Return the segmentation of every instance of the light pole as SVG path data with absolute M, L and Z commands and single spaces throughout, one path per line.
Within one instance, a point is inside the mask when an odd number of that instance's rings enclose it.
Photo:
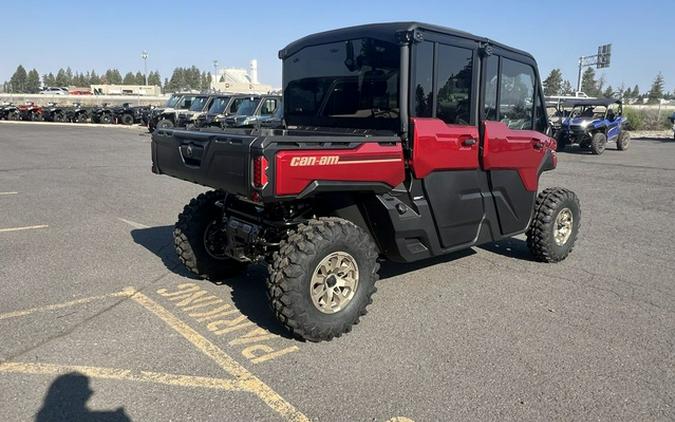
M 148 85 L 147 70 L 147 63 L 148 53 L 147 51 L 143 51 L 141 55 L 141 57 L 144 61 L 144 79 L 146 87 Z
M 214 60 L 213 63 L 214 69 L 214 73 L 212 81 L 212 87 L 213 91 L 215 91 L 217 74 L 218 62 L 218 60 Z

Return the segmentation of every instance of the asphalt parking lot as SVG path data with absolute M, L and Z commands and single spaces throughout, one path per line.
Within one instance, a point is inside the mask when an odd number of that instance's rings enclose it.
M 573 254 L 561 264 L 532 263 L 522 237 L 411 266 L 384 264 L 371 312 L 350 334 L 328 343 L 306 343 L 291 339 L 278 327 L 264 299 L 264 268 L 255 266 L 242 276 L 220 284 L 194 279 L 178 264 L 172 245 L 172 226 L 183 205 L 205 188 L 150 173 L 150 136 L 142 129 L 26 125 L 0 124 L 0 413 L 3 420 L 80 420 L 149 421 L 182 420 L 208 421 L 283 420 L 357 421 L 520 420 L 675 420 L 675 142 L 662 140 L 635 139 L 627 152 L 610 147 L 600 158 L 576 151 L 560 154 L 559 170 L 543 175 L 541 186 L 567 186 L 580 196 L 583 215 L 581 233 Z

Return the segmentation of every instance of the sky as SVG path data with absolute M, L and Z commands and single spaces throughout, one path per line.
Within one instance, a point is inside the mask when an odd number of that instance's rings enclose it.
M 415 20 L 451 27 L 480 35 L 529 52 L 536 58 L 543 79 L 554 68 L 560 68 L 565 78 L 576 84 L 578 56 L 596 54 L 598 44 L 613 43 L 611 68 L 595 71 L 614 87 L 639 85 L 641 92 L 647 91 L 658 72 L 662 72 L 668 92 L 675 90 L 675 57 L 673 53 L 675 0 L 610 1 L 598 0 L 552 2 L 527 0 L 458 2 L 454 1 L 345 0 L 333 1 L 167 1 L 117 0 L 100 2 L 82 1 L 45 1 L 22 0 L 3 3 L 0 25 L 3 40 L 0 44 L 0 82 L 9 79 L 19 63 L 29 69 L 36 68 L 41 75 L 69 66 L 75 71 L 95 70 L 99 73 L 116 66 L 123 74 L 129 71 L 143 71 L 142 50 L 149 51 L 148 71 L 158 70 L 163 78 L 169 77 L 174 67 L 195 65 L 203 70 L 212 71 L 214 59 L 223 67 L 247 67 L 250 59 L 258 59 L 259 81 L 281 87 L 281 64 L 277 56 L 277 51 L 294 40 L 311 33 L 347 26 L 378 22 Z

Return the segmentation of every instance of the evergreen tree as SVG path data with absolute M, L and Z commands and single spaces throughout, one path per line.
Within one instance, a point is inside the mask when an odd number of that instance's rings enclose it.
M 90 74 L 88 84 L 91 85 L 97 85 L 101 84 L 101 79 L 97 74 L 95 70 L 92 70 Z
M 548 96 L 559 95 L 561 94 L 563 80 L 561 70 L 556 68 L 551 71 L 547 78 L 543 81 L 544 95 Z
M 596 97 L 600 94 L 598 87 L 598 82 L 595 78 L 595 72 L 592 67 L 587 67 L 582 76 L 581 91 L 590 96 Z
M 564 80 L 562 84 L 561 85 L 561 94 L 564 95 L 572 95 L 574 94 L 574 90 L 569 80 Z
M 19 65 L 14 73 L 10 79 L 9 83 L 11 92 L 21 93 L 25 92 L 26 85 L 27 79 L 27 73 L 25 69 L 22 65 Z
M 145 77 L 140 71 L 136 71 L 138 72 L 135 75 L 135 81 L 136 85 L 145 85 Z
M 603 97 L 608 98 L 612 98 L 614 95 L 614 91 L 611 85 L 609 85 L 604 91 L 602 95 Z
M 48 74 L 43 75 L 43 86 L 46 87 L 51 87 L 56 85 L 55 81 L 55 77 L 53 73 L 51 72 Z
M 40 77 L 38 72 L 36 69 L 32 69 L 27 75 L 25 90 L 28 94 L 29 93 L 35 94 L 40 92 Z
M 67 77 L 66 72 L 63 68 L 60 68 L 57 73 L 55 80 L 55 85 L 59 87 L 64 87 L 68 85 L 68 81 Z
M 661 72 L 659 72 L 651 86 L 650 90 L 648 94 L 648 103 L 653 104 L 659 103 L 660 99 L 664 97 L 664 84 L 665 84 L 663 76 Z
M 150 72 L 148 76 L 148 84 L 151 85 L 162 86 L 161 78 L 159 73 L 160 72 L 156 71 L 154 72 Z
M 127 85 L 135 85 L 136 83 L 135 75 L 131 72 L 128 72 L 124 77 L 122 83 L 122 84 Z
M 641 94 L 640 93 L 639 86 L 636 84 L 633 89 L 632 92 L 632 97 L 630 98 L 639 98 Z
M 66 72 L 65 70 L 66 82 L 64 86 L 68 86 L 72 85 L 73 81 L 73 73 L 70 67 L 67 67 Z

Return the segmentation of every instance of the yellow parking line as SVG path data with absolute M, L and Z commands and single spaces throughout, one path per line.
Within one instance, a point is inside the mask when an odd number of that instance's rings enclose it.
M 47 225 L 35 225 L 33 226 L 26 226 L 22 227 L 8 228 L 0 229 L 0 233 L 5 232 L 10 232 L 26 230 L 39 229 L 46 228 L 49 226 Z
M 94 378 L 143 382 L 185 387 L 193 387 L 231 391 L 241 391 L 242 387 L 237 381 L 208 377 L 162 373 L 147 371 L 135 371 L 124 369 L 97 367 L 73 365 L 60 365 L 43 363 L 23 362 L 0 362 L 0 373 L 13 373 L 43 375 L 60 375 L 72 372 L 78 372 L 86 376 Z
M 245 390 L 252 392 L 274 410 L 287 420 L 292 421 L 310 421 L 307 417 L 296 409 L 277 393 L 215 345 L 191 327 L 144 294 L 137 292 L 130 297 L 135 301 L 164 321 L 167 325 L 180 334 L 202 352 L 210 358 L 229 374 L 236 378 Z
M 19 193 L 17 192 L 0 192 L 0 196 L 7 195 L 15 195 Z
M 74 300 L 62 303 L 32 308 L 0 314 L 0 320 L 17 317 L 28 315 L 37 312 L 42 312 L 60 309 L 76 305 L 89 303 L 93 301 L 111 297 L 129 297 L 134 293 L 134 289 L 126 289 L 121 291 L 108 294 L 89 297 Z

